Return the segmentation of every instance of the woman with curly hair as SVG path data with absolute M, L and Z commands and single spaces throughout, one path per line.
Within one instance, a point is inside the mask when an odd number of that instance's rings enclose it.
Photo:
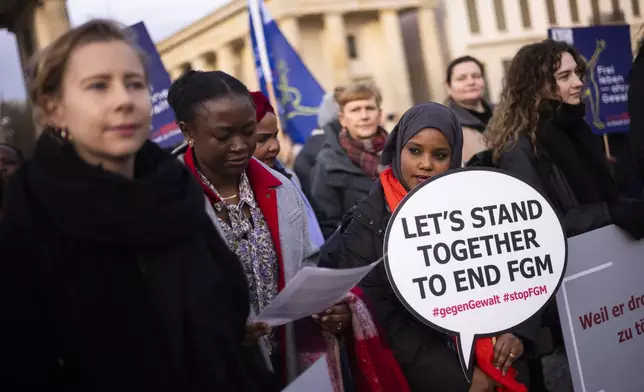
M 585 105 L 581 102 L 586 66 L 577 51 L 567 43 L 550 40 L 525 46 L 516 54 L 508 70 L 500 101 L 488 126 L 486 136 L 495 165 L 518 176 L 541 191 L 558 211 L 568 237 L 583 233 L 614 223 L 623 228 L 635 238 L 644 238 L 644 208 L 642 202 L 623 199 L 610 172 L 599 140 L 592 132 L 585 120 Z M 544 325 L 551 327 L 555 344 L 563 354 L 563 341 L 556 308 L 553 304 L 544 314 Z

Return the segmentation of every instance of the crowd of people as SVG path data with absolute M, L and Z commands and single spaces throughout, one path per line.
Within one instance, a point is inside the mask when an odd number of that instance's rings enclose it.
M 433 177 L 468 165 L 500 168 L 519 177 L 543 193 L 559 213 L 568 237 L 614 223 L 636 240 L 644 238 L 644 200 L 626 196 L 615 179 L 601 143 L 586 123 L 582 95 L 585 65 L 575 48 L 565 43 L 547 40 L 523 47 L 511 61 L 498 105 L 485 99 L 485 67 L 478 59 L 466 55 L 452 61 L 446 69 L 447 102 L 421 102 L 408 109 L 390 131 L 383 127 L 382 96 L 374 84 L 356 83 L 337 88 L 321 102 L 318 124 L 290 168 L 279 161 L 278 116 L 267 98 L 223 71 L 188 71 L 173 82 L 167 98 L 186 141 L 170 154 L 148 140 L 152 112 L 144 56 L 117 23 L 95 19 L 64 34 L 35 58 L 29 74 L 30 96 L 43 130 L 32 157 L 26 160 L 15 147 L 0 144 L 0 220 L 0 306 L 3 315 L 0 330 L 0 389 L 8 391 L 46 390 L 51 391 L 279 391 L 324 355 L 335 392 L 470 392 L 573 391 L 555 302 L 516 330 L 475 342 L 475 371 L 468 381 L 461 367 L 454 339 L 425 325 L 408 312 L 392 289 L 382 263 L 336 304 L 322 312 L 275 329 L 254 319 L 305 265 L 341 269 L 368 265 L 382 257 L 385 231 L 393 212 L 408 192 Z M 642 192 L 641 177 L 629 178 L 630 188 Z M 633 102 L 638 100 L 644 85 L 632 88 Z M 641 65 L 633 68 L 633 81 L 642 79 Z M 634 125 L 644 114 L 631 111 Z

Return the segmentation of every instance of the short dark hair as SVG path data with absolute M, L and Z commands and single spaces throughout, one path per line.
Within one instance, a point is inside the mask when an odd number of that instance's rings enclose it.
M 222 71 L 188 71 L 182 75 L 172 83 L 168 93 L 168 101 L 175 114 L 176 122 L 190 122 L 194 120 L 195 116 L 195 109 L 205 101 L 231 95 L 239 95 L 248 98 L 250 103 L 253 105 L 253 101 L 247 87 L 240 81 L 234 77 Z
M 482 77 L 485 77 L 485 67 L 483 63 L 479 60 L 469 55 L 465 55 L 452 60 L 447 66 L 446 77 L 446 81 L 448 85 L 451 85 L 452 77 L 454 68 L 458 65 L 462 63 L 472 62 L 476 64 L 480 68 Z

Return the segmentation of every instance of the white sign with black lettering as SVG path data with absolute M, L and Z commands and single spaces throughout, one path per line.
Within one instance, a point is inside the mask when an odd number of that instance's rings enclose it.
M 472 348 L 476 337 L 496 336 L 519 325 L 543 308 L 558 289 L 565 271 L 567 248 L 565 234 L 555 211 L 545 198 L 531 186 L 515 177 L 493 169 L 465 168 L 434 178 L 411 191 L 400 204 L 390 220 L 386 235 L 384 249 L 387 274 L 394 289 L 409 311 L 426 324 L 438 330 L 458 337 L 462 364 L 468 377 L 473 373 Z

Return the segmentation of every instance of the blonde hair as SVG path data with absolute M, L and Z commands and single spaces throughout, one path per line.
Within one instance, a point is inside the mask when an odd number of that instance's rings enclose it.
M 380 91 L 375 84 L 368 82 L 355 82 L 343 88 L 336 88 L 335 94 L 336 100 L 341 110 L 347 103 L 359 100 L 375 99 L 377 106 L 380 107 L 382 102 L 382 96 Z
M 114 41 L 122 41 L 132 46 L 140 57 L 143 64 L 145 64 L 145 55 L 137 46 L 134 39 L 126 32 L 125 28 L 116 22 L 102 19 L 94 19 L 63 34 L 49 46 L 35 55 L 31 60 L 27 73 L 27 84 L 30 97 L 35 106 L 34 116 L 39 124 L 45 109 L 46 99 L 55 96 L 59 95 L 63 79 L 69 59 L 74 50 L 89 43 Z

